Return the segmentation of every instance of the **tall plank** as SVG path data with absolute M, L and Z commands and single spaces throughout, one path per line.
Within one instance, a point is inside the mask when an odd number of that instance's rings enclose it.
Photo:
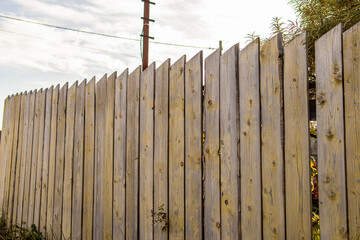
M 47 90 L 46 94 L 44 127 L 44 133 L 43 156 L 42 172 L 41 195 L 40 219 L 39 228 L 41 232 L 46 233 L 47 202 L 48 200 L 48 189 L 49 165 L 51 137 L 51 127 L 52 105 L 52 100 L 54 89 L 53 85 Z
M 312 210 L 311 203 L 312 199 L 311 192 L 310 175 L 309 124 L 308 91 L 307 60 L 307 51 L 305 43 L 306 39 L 306 33 L 303 33 L 286 46 L 284 50 L 284 112 L 285 130 L 285 175 L 286 197 L 286 229 L 287 239 L 311 239 L 312 235 Z
M 185 86 L 185 72 L 184 74 L 186 57 L 182 56 L 179 60 L 172 65 L 170 70 L 169 87 L 169 223 L 170 221 L 169 230 L 169 239 L 184 239 L 185 235 L 185 169 L 184 171 L 185 153 L 184 145 L 185 137 L 185 114 L 184 110 Z
M 40 111 L 39 112 L 39 130 L 38 147 L 37 164 L 35 184 L 35 192 L 34 213 L 34 223 L 38 228 L 40 230 L 39 226 L 40 222 L 40 208 L 41 204 L 42 174 L 43 159 L 44 139 L 44 134 L 45 112 L 45 107 L 46 109 L 45 103 L 47 91 L 49 89 L 45 89 L 39 96 Z
M 107 75 L 105 74 L 96 85 L 96 102 L 95 115 L 96 119 L 95 134 L 95 155 L 94 178 L 94 195 L 93 234 L 93 238 L 98 239 L 102 239 L 104 232 L 104 200 L 103 196 L 104 182 L 104 164 L 105 158 L 106 132 L 105 134 L 106 128 L 105 129 L 106 119 L 106 93 Z
M 168 97 L 169 75 L 170 61 L 168 58 L 156 71 L 155 82 L 155 94 L 154 139 L 154 211 L 158 211 L 161 206 L 168 219 L 168 154 Z M 154 225 L 154 239 L 164 240 L 168 240 L 168 227 L 164 228 L 165 223 L 158 223 Z
M 360 239 L 360 160 L 360 113 L 359 109 L 360 97 L 360 57 L 360 23 L 358 23 L 343 34 L 343 52 L 344 72 L 345 112 L 346 161 L 347 173 L 348 214 L 349 230 L 349 239 Z
M 262 142 L 262 185 L 263 219 L 263 239 L 285 239 L 284 181 L 283 134 L 283 96 L 282 88 L 283 90 L 282 56 L 283 52 L 282 47 L 282 38 L 280 34 L 271 39 L 261 47 L 260 58 L 260 66 L 261 106 L 262 128 L 261 134 Z
M 220 157 L 219 153 L 220 145 L 220 88 L 220 60 L 221 50 L 219 49 L 205 59 L 205 78 L 204 109 L 204 129 L 205 133 L 204 150 L 204 239 L 212 239 L 217 240 L 221 239 L 220 233 L 221 235 L 220 227 L 221 229 L 220 206 Z
M 220 153 L 220 167 L 221 199 L 221 237 L 223 240 L 228 239 L 239 239 L 239 195 L 238 191 L 239 169 L 238 142 L 239 144 L 239 128 L 238 124 L 239 118 L 238 95 L 238 57 L 239 45 L 236 44 L 224 53 L 220 58 Z
M 28 134 L 29 117 L 30 107 L 30 100 L 31 92 L 27 93 L 25 91 L 25 95 L 23 97 L 24 103 L 22 103 L 23 109 L 20 111 L 23 111 L 23 120 L 21 124 L 23 125 L 22 134 L 22 141 L 21 146 L 22 144 L 20 155 L 20 167 L 19 178 L 18 197 L 15 197 L 18 207 L 17 206 L 17 211 L 16 224 L 21 225 L 22 219 L 22 212 L 23 206 L 25 177 L 25 172 L 27 169 L 25 168 L 27 144 Z M 20 152 L 20 147 L 19 150 Z
M 318 142 L 318 166 L 319 188 L 320 235 L 321 239 L 347 239 L 347 216 L 345 167 L 344 130 L 343 99 L 343 82 L 342 51 L 342 25 L 340 24 L 315 42 L 315 62 L 317 81 L 316 97 L 317 99 L 317 120 L 318 126 L 317 130 Z
M 46 227 L 45 236 L 52 240 L 53 235 L 53 219 L 54 205 L 55 183 L 55 172 L 56 150 L 57 128 L 58 110 L 59 92 L 60 87 L 61 86 L 57 85 L 53 92 L 51 103 L 51 118 L 50 139 L 49 162 L 49 170 L 47 195 L 48 195 L 47 201 L 46 212 Z
M 71 223 L 72 193 L 73 171 L 73 164 L 74 142 L 74 133 L 75 111 L 76 97 L 76 93 L 78 82 L 76 81 L 69 89 L 67 94 L 66 113 L 66 124 L 65 147 L 64 170 L 63 190 L 62 211 L 62 224 L 61 222 L 62 230 L 62 238 L 66 239 L 70 239 L 71 235 Z
M 82 211 L 83 189 L 83 171 L 84 149 L 84 122 L 85 100 L 85 95 L 86 79 L 76 88 L 75 107 L 74 135 L 73 170 L 73 177 L 72 199 L 71 230 L 71 239 L 81 239 L 82 227 Z
M 140 239 L 153 239 L 153 224 L 149 216 L 154 207 L 153 202 L 153 180 L 154 158 L 154 128 L 154 93 L 155 63 L 153 63 L 141 73 L 140 88 L 140 126 L 139 149 L 139 169 L 140 174 L 139 179 L 139 236 Z
M 256 39 L 242 50 L 239 54 L 239 96 L 240 118 L 240 157 L 241 161 L 240 165 L 241 175 L 241 233 L 242 239 L 262 239 L 261 218 L 261 153 L 260 102 L 260 78 L 259 39 Z
M 1 166 L 6 166 L 7 162 L 9 158 L 10 151 L 10 142 L 11 142 L 9 138 L 10 130 L 10 112 L 11 110 L 10 99 L 9 97 L 5 99 L 4 105 L 3 120 L 2 130 L 1 149 L 1 156 L 0 160 Z M 0 168 L 0 208 L 1 214 L 4 214 L 3 210 L 4 204 L 4 199 L 5 181 L 6 169 L 7 168 L 4 167 Z
M 26 153 L 25 166 L 26 172 L 25 170 L 24 189 L 24 197 L 23 202 L 22 217 L 22 221 L 28 223 L 28 218 L 29 200 L 30 184 L 31 164 L 33 144 L 34 121 L 35 109 L 35 101 L 37 92 L 36 90 L 30 94 L 29 114 L 29 118 L 28 122 L 29 122 L 28 128 L 27 139 L 27 146 Z
M 127 111 L 126 122 L 127 126 L 126 143 L 126 205 L 126 239 L 137 239 L 138 237 L 138 199 L 139 167 L 139 93 L 139 86 L 141 66 L 140 66 L 130 74 L 127 80 L 127 105 L 126 107 Z
M 83 209 L 82 216 L 83 220 L 82 231 L 82 239 L 88 240 L 92 239 L 93 213 L 93 206 L 94 178 L 94 167 L 95 149 L 94 151 L 95 143 L 95 76 L 86 86 L 85 95 L 86 93 L 85 102 L 85 128 L 84 151 L 84 176 Z
M 113 195 L 113 236 L 119 239 L 124 240 L 125 238 L 125 191 L 126 157 L 126 100 L 126 93 L 128 73 L 128 68 L 116 79 L 115 86 L 115 105 L 114 136 L 114 172 Z
M 105 128 L 105 138 L 106 140 L 104 160 L 104 186 L 103 190 L 104 202 L 104 219 L 103 217 L 104 224 L 104 228 L 103 239 L 112 239 L 112 234 L 113 194 L 113 172 L 114 150 L 114 119 L 115 97 L 115 80 L 117 76 L 117 72 L 113 72 L 107 80 L 106 91 L 106 105 Z
M 203 55 L 201 51 L 185 64 L 185 70 L 185 197 L 185 228 L 186 232 L 185 235 L 187 239 L 202 239 L 202 158 L 201 160 L 202 152 L 202 73 L 202 69 Z
M 67 102 L 68 82 L 59 91 L 58 105 L 57 118 L 57 127 L 56 144 L 55 167 L 55 179 L 54 192 L 53 211 L 52 228 L 50 229 L 55 239 L 61 239 L 62 233 L 62 225 L 61 227 L 62 219 L 63 194 L 64 172 L 65 148 L 66 122 L 66 110 Z

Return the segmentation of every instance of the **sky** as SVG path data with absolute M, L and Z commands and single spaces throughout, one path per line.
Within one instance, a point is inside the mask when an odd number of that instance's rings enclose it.
M 3 109 L 4 101 L 8 95 L 36 89 L 46 88 L 58 84 L 62 85 L 68 82 L 70 87 L 75 81 L 90 80 L 94 75 L 98 81 L 105 73 L 110 74 L 117 70 L 119 76 L 127 67 L 131 73 L 137 66 L 141 65 L 141 53 L 140 42 L 115 38 L 111 38 L 52 28 L 34 24 L 12 20 L 0 17 L 0 128 L 2 128 Z M 250 1 L 228 0 L 179 0 L 175 1 L 153 0 L 157 5 L 150 5 L 150 17 L 156 21 L 150 24 L 150 36 L 155 37 L 155 41 L 175 44 L 196 46 L 204 48 L 188 48 L 150 43 L 149 52 L 150 63 L 156 61 L 156 66 L 160 66 L 166 59 L 170 58 L 172 63 L 185 54 L 188 60 L 202 49 L 205 58 L 214 51 L 207 48 L 218 48 L 221 39 L 224 51 L 233 45 L 240 42 L 240 49 L 246 46 L 246 35 L 255 32 L 263 37 L 268 37 L 271 31 L 269 27 L 272 17 L 281 17 L 284 21 L 297 19 L 294 12 L 285 0 L 262 0 Z M 142 30 L 143 2 L 138 0 L 1 0 L 0 14 L 17 18 L 59 26 L 135 39 L 139 39 Z

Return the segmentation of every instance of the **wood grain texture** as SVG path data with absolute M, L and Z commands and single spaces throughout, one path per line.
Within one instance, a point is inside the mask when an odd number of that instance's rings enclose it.
M 282 46 L 282 39 L 281 35 L 276 35 L 261 47 L 260 58 L 260 66 L 261 106 L 262 128 L 261 134 L 262 140 L 262 185 L 263 219 L 263 239 L 285 239 L 285 217 L 284 180 L 283 135 L 283 107 L 282 96 L 283 88 L 282 57 L 283 53 Z
M 5 100 L 4 106 L 3 119 L 2 131 L 1 148 L 1 156 L 0 160 L 1 166 L 6 166 L 7 162 L 9 158 L 10 140 L 9 138 L 10 130 L 9 126 L 10 122 L 10 109 L 11 111 L 10 99 L 8 96 Z M 0 167 L 0 208 L 1 214 L 4 214 L 3 210 L 4 204 L 5 179 L 6 172 L 6 168 L 2 167 L 1 169 Z
M 154 93 L 155 71 L 155 63 L 153 63 L 145 69 L 141 74 L 140 87 L 140 126 L 139 149 L 139 170 L 140 174 L 139 179 L 139 239 L 153 239 L 153 225 L 151 216 L 151 212 L 154 208 L 153 199 L 153 191 L 154 187 L 153 183 L 154 157 Z
M 320 220 L 320 237 L 323 239 L 347 239 L 347 234 L 348 230 L 347 223 L 347 216 L 345 166 L 344 132 L 343 97 L 343 77 L 342 54 L 342 25 L 340 24 L 315 42 L 315 61 L 317 81 L 316 91 L 317 105 L 317 109 L 318 163 L 319 204 Z
M 138 222 L 138 213 L 139 175 L 139 93 L 139 85 L 141 70 L 141 66 L 140 66 L 130 74 L 127 80 L 127 108 L 126 122 L 127 126 L 126 145 L 126 209 L 126 239 L 137 239 L 139 235 Z
M 242 50 L 239 54 L 239 94 L 240 128 L 240 157 L 241 161 L 240 165 L 241 175 L 241 233 L 242 239 L 262 239 L 261 218 L 261 141 L 260 91 L 260 62 L 259 39 L 256 39 Z
M 59 94 L 60 85 L 57 85 L 53 92 L 51 103 L 51 118 L 50 139 L 49 162 L 49 166 L 48 187 L 47 191 L 48 199 L 47 197 L 46 216 L 46 225 L 45 236 L 52 240 L 53 234 L 53 219 L 54 205 L 55 183 L 56 148 L 57 130 L 58 108 Z
M 170 60 L 168 59 L 156 70 L 155 89 L 154 136 L 154 211 L 159 212 L 159 208 L 163 208 L 163 211 L 166 215 L 167 219 L 169 215 L 168 208 L 168 115 L 169 97 L 168 93 Z M 168 240 L 168 226 L 164 230 L 165 223 L 158 223 L 154 225 L 154 239 L 164 240 Z
M 73 171 L 73 164 L 74 142 L 74 136 L 75 128 L 74 130 L 75 116 L 76 94 L 78 82 L 77 81 L 68 89 L 66 105 L 66 124 L 65 147 L 64 170 L 63 190 L 62 211 L 62 239 L 70 239 L 71 235 L 71 225 L 72 193 Z
M 82 217 L 83 221 L 82 226 L 82 239 L 88 240 L 92 239 L 93 215 L 93 207 L 94 179 L 94 167 L 95 149 L 94 151 L 95 143 L 95 76 L 86 86 L 85 95 L 85 126 L 84 149 L 84 169 L 83 202 L 83 206 Z
M 84 147 L 84 129 L 85 125 L 84 122 L 85 100 L 85 95 L 86 79 L 76 88 L 75 106 L 74 135 L 73 165 L 73 171 L 72 180 L 73 184 L 72 188 L 71 223 L 71 239 L 81 239 L 82 229 L 82 218 L 83 184 L 83 177 Z
M 360 32 L 360 24 L 358 23 L 343 34 L 343 52 L 344 74 L 345 118 L 346 156 L 347 180 L 348 219 L 349 227 L 349 239 L 360 239 L 360 160 L 360 113 L 359 109 L 360 99 Z
M 63 196 L 64 176 L 65 147 L 66 125 L 66 120 L 68 83 L 67 83 L 60 89 L 59 94 L 58 106 L 57 117 L 57 129 L 56 142 L 55 175 L 54 200 L 53 207 L 53 214 L 52 227 L 51 231 L 55 239 L 62 239 L 62 225 L 61 227 L 62 219 Z
M 96 85 L 96 95 L 95 102 L 96 100 L 95 116 L 96 120 L 95 121 L 95 154 L 94 177 L 94 203 L 93 226 L 93 239 L 102 239 L 104 234 L 104 198 L 103 194 L 104 188 L 104 166 L 105 158 L 106 132 L 105 123 L 106 125 L 106 93 L 107 75 L 105 74 Z
M 44 129 L 44 133 L 43 156 L 42 174 L 41 193 L 41 198 L 40 219 L 40 223 L 39 228 L 41 232 L 46 233 L 46 227 L 47 207 L 48 195 L 49 169 L 49 165 L 51 137 L 51 128 L 52 106 L 52 101 L 54 88 L 53 86 L 47 90 L 46 95 L 45 112 Z
M 202 239 L 202 158 L 201 160 L 202 152 L 202 73 L 203 54 L 202 50 L 186 63 L 185 68 L 185 197 L 185 237 L 188 239 Z
M 220 206 L 220 157 L 219 153 L 220 147 L 220 92 L 220 60 L 221 50 L 219 49 L 205 59 L 205 78 L 204 109 L 204 127 L 205 134 L 204 149 L 204 230 L 204 239 L 212 239 L 217 240 L 221 239 L 221 229 Z
M 126 162 L 126 116 L 126 104 L 127 102 L 126 95 L 128 72 L 128 68 L 116 79 L 115 86 L 115 105 L 114 136 L 114 171 L 113 194 L 113 236 L 120 240 L 125 240 L 125 200 L 126 202 L 125 194 Z
M 286 229 L 287 239 L 311 239 L 312 235 L 312 209 L 311 205 L 312 201 L 311 191 L 310 174 L 309 124 L 308 91 L 307 60 L 306 37 L 305 32 L 286 45 L 284 51 L 284 102 L 285 140 L 285 175 L 286 197 Z
M 25 166 L 26 172 L 25 170 L 24 189 L 24 197 L 23 202 L 22 217 L 22 221 L 27 223 L 28 219 L 29 199 L 30 186 L 31 162 L 33 139 L 34 126 L 35 104 L 35 100 L 37 92 L 36 90 L 30 94 L 29 114 L 29 118 L 28 123 L 29 121 L 27 136 L 27 146 L 26 153 Z
M 42 174 L 43 160 L 44 138 L 44 133 L 45 111 L 45 103 L 47 91 L 47 89 L 45 89 L 39 96 L 40 111 L 39 112 L 39 126 L 38 130 L 39 132 L 38 145 L 37 166 L 36 172 L 35 187 L 35 192 L 34 213 L 34 223 L 37 227 L 39 231 L 40 229 L 39 227 L 40 223 L 40 216 L 41 196 Z
M 184 104 L 185 92 L 185 81 L 184 76 L 186 56 L 184 56 L 171 66 L 169 82 L 169 223 L 170 221 L 169 230 L 169 239 L 185 239 L 185 171 L 184 169 L 185 155 L 185 135 L 185 108 Z
M 239 124 L 238 89 L 238 56 L 239 46 L 237 43 L 223 54 L 220 58 L 220 153 L 220 164 L 221 202 L 221 239 L 239 239 L 239 194 L 238 190 L 239 170 L 239 157 L 238 153 L 239 133 Z

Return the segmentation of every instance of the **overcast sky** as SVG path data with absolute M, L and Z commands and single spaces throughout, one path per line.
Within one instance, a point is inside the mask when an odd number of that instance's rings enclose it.
M 110 74 L 116 70 L 119 74 L 127 68 L 131 72 L 141 63 L 140 42 L 98 36 L 68 31 L 22 22 L 0 18 L 0 50 L 1 54 L 0 63 L 0 129 L 2 124 L 3 105 L 5 98 L 9 95 L 25 91 L 49 87 L 58 84 L 62 85 L 68 81 L 71 86 L 76 80 L 91 79 L 94 75 L 98 81 L 106 73 Z M 234 44 L 239 42 L 242 49 L 245 45 L 246 35 L 254 31 L 264 37 L 268 36 L 270 32 L 269 25 L 272 18 L 276 16 L 281 17 L 285 20 L 296 20 L 294 13 L 286 0 L 262 0 L 250 1 L 228 0 L 179 0 L 175 1 L 155 0 L 156 5 L 150 7 L 150 17 L 157 21 L 150 24 L 150 35 L 155 37 L 155 41 L 197 46 L 206 48 L 210 47 L 217 48 L 221 39 L 225 51 Z M 1 0 L 0 14 L 28 20 L 83 30 L 138 39 L 142 29 L 143 2 L 139 0 Z M 157 66 L 170 57 L 172 64 L 185 53 L 189 59 L 202 49 L 177 47 L 155 44 L 150 44 L 150 61 L 156 61 Z M 204 58 L 213 51 L 204 49 Z

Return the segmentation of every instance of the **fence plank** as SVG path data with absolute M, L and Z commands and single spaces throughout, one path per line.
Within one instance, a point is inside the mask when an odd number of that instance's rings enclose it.
M 84 125 L 85 95 L 86 79 L 76 89 L 75 105 L 74 136 L 73 171 L 73 180 L 72 199 L 71 230 L 71 239 L 81 239 L 82 227 L 82 217 L 83 183 L 83 175 L 84 145 Z
M 223 240 L 228 239 L 239 239 L 239 196 L 238 191 L 239 169 L 239 157 L 238 153 L 239 133 L 239 124 L 238 89 L 238 56 L 239 46 L 237 43 L 220 57 L 220 153 L 220 162 L 221 201 L 221 236 Z
M 11 142 L 9 138 L 10 130 L 10 112 L 11 110 L 10 97 L 9 97 L 5 99 L 3 117 L 2 133 L 1 146 L 1 158 L 0 160 L 1 166 L 6 166 L 7 162 L 9 158 L 10 148 L 10 142 Z M 1 214 L 4 214 L 3 210 L 4 204 L 5 181 L 6 170 L 6 169 L 7 168 L 4 167 L 0 168 L 0 208 Z
M 168 96 L 169 76 L 170 60 L 168 59 L 156 70 L 155 83 L 155 100 L 154 133 L 154 211 L 166 213 L 165 221 L 167 221 L 169 216 L 168 207 L 168 111 L 169 94 Z M 168 240 L 168 228 L 165 222 L 154 224 L 154 239 L 164 240 Z
M 55 239 L 61 239 L 62 235 L 62 225 L 61 227 L 62 219 L 62 210 L 64 174 L 65 145 L 66 127 L 66 114 L 68 83 L 67 83 L 60 89 L 59 93 L 57 121 L 56 151 L 55 168 L 55 179 L 53 211 L 52 230 Z
M 35 101 L 34 124 L 33 135 L 33 139 L 31 159 L 30 168 L 29 167 L 30 173 L 30 177 L 29 200 L 29 205 L 27 222 L 27 226 L 30 227 L 34 222 L 35 197 L 36 174 L 37 168 L 38 153 L 39 147 L 39 138 L 40 122 L 41 116 L 40 118 L 41 104 L 40 99 L 43 91 L 41 88 L 36 94 Z
M 66 124 L 65 147 L 64 170 L 63 194 L 63 198 L 62 203 L 63 203 L 62 210 L 62 238 L 66 239 L 70 239 L 71 235 L 71 225 L 72 193 L 73 167 L 74 138 L 74 131 L 75 114 L 76 94 L 78 82 L 75 82 L 68 90 L 67 96 L 66 117 Z
M 47 209 L 48 191 L 48 183 L 49 169 L 50 147 L 51 142 L 50 141 L 51 137 L 50 132 L 51 134 L 51 126 L 52 104 L 52 100 L 54 89 L 53 85 L 52 87 L 48 89 L 46 93 L 45 106 L 44 133 L 43 157 L 42 173 L 41 194 L 40 222 L 39 227 L 41 232 L 46 233 L 46 213 Z
M 139 149 L 139 173 L 140 171 L 139 182 L 139 235 L 139 239 L 153 239 L 153 225 L 152 220 L 149 216 L 154 207 L 153 202 L 153 180 L 154 158 L 154 135 L 153 137 L 154 129 L 153 130 L 154 122 L 154 93 L 155 63 L 153 63 L 141 73 L 140 88 L 140 126 Z
M 261 106 L 262 128 L 261 134 L 262 140 L 262 184 L 263 192 L 262 196 L 263 204 L 263 235 L 264 239 L 285 239 L 285 225 L 284 192 L 284 170 L 283 147 L 283 113 L 282 90 L 283 86 L 282 69 L 282 39 L 281 35 L 277 35 L 270 40 L 261 47 L 260 60 L 260 66 Z
M 344 137 L 343 101 L 342 62 L 342 25 L 340 24 L 315 42 L 315 61 L 317 81 L 317 90 L 316 95 L 317 99 L 318 147 L 318 165 L 319 189 L 320 234 L 321 238 L 326 239 L 342 239 L 347 238 L 347 228 L 345 166 Z
M 257 39 L 245 47 L 239 54 L 239 91 L 240 127 L 240 157 L 241 161 L 240 165 L 241 175 L 241 227 L 242 239 L 262 239 L 261 218 L 261 143 L 260 133 L 261 135 L 260 120 L 260 82 L 259 39 Z
M 202 69 L 203 55 L 201 51 L 186 63 L 185 68 L 185 197 L 186 195 L 185 202 L 185 222 L 186 238 L 191 239 L 202 239 L 202 158 L 201 160 L 202 154 Z
M 138 193 L 139 185 L 138 187 L 139 179 L 139 110 L 139 85 L 141 66 L 140 66 L 130 74 L 127 80 L 127 115 L 126 156 L 126 226 L 126 239 L 138 239 Z
M 115 110 L 114 133 L 114 163 L 113 208 L 113 236 L 119 239 L 124 240 L 125 238 L 125 189 L 126 159 L 126 152 L 124 151 L 126 148 L 126 93 L 128 73 L 128 68 L 116 79 L 115 86 Z
M 39 226 L 40 222 L 40 217 L 41 195 L 42 175 L 43 157 L 44 137 L 44 133 L 45 111 L 45 101 L 47 92 L 46 88 L 39 96 L 40 111 L 39 112 L 39 130 L 38 147 L 37 164 L 35 184 L 35 192 L 34 213 L 34 223 L 37 227 L 39 231 L 40 230 Z
M 285 175 L 286 197 L 286 229 L 287 239 L 311 239 L 312 235 L 312 211 L 311 204 L 312 198 L 311 194 L 310 173 L 309 125 L 308 90 L 307 61 L 307 51 L 305 43 L 306 39 L 306 33 L 303 33 L 286 46 L 284 50 L 284 118 L 285 124 Z
M 46 237 L 52 240 L 53 234 L 53 221 L 54 205 L 55 183 L 55 172 L 56 150 L 57 128 L 58 111 L 59 91 L 60 87 L 61 86 L 57 85 L 53 92 L 51 103 L 51 118 L 50 141 L 49 164 L 48 188 L 47 192 L 48 198 L 47 198 L 46 221 Z
M 25 166 L 26 172 L 25 170 L 24 189 L 24 196 L 22 214 L 22 221 L 27 223 L 28 225 L 28 217 L 29 201 L 30 183 L 31 165 L 31 161 L 33 145 L 34 122 L 35 108 L 35 101 L 37 92 L 35 89 L 35 91 L 31 93 L 30 99 L 29 110 L 30 108 L 29 117 L 29 121 L 27 137 L 27 142 L 26 157 Z
M 220 212 L 220 157 L 219 153 L 220 147 L 220 102 L 220 58 L 221 50 L 219 49 L 205 59 L 205 82 L 204 105 L 204 132 L 205 130 L 204 153 L 204 239 L 210 239 L 219 240 L 221 232 L 220 229 L 221 225 Z
M 23 197 L 24 199 L 24 189 L 25 171 L 28 169 L 25 169 L 26 153 L 27 146 L 28 132 L 29 118 L 30 104 L 30 100 L 31 92 L 27 93 L 25 91 L 25 95 L 23 95 L 22 101 L 21 106 L 22 104 L 22 111 L 23 116 L 22 117 L 23 119 L 21 123 L 19 123 L 23 125 L 22 129 L 22 133 L 21 132 L 18 134 L 22 134 L 21 138 L 21 150 L 19 147 L 20 164 L 19 180 L 18 193 L 18 197 L 14 196 L 15 201 L 17 201 L 16 222 L 15 224 L 21 225 L 22 219 Z
M 186 57 L 184 56 L 171 66 L 169 82 L 169 222 L 171 223 L 169 226 L 169 239 L 184 239 L 185 229 L 185 177 L 184 162 L 185 158 L 184 143 L 185 138 L 184 133 L 185 122 L 184 103 L 184 86 L 185 81 L 184 77 L 184 73 Z
M 349 233 L 349 239 L 360 239 L 360 180 L 360 126 L 360 114 L 359 110 L 360 96 L 360 67 L 360 22 L 343 34 L 344 77 L 345 115 L 345 125 L 346 147 L 347 186 L 348 200 L 348 211 Z
M 95 134 L 95 148 L 94 183 L 94 197 L 93 234 L 93 238 L 98 239 L 102 239 L 104 234 L 104 200 L 103 196 L 104 182 L 104 167 L 105 155 L 106 135 L 105 131 L 106 117 L 105 119 L 106 111 L 106 93 L 107 75 L 104 75 L 96 85 L 96 96 L 95 100 L 96 102 L 95 115 L 96 119 Z
M 83 206 L 82 219 L 83 217 L 82 234 L 82 239 L 88 240 L 92 239 L 93 213 L 93 206 L 94 178 L 94 164 L 95 152 L 94 148 L 95 144 L 95 77 L 86 85 L 85 110 L 85 130 L 84 153 L 84 167 Z

